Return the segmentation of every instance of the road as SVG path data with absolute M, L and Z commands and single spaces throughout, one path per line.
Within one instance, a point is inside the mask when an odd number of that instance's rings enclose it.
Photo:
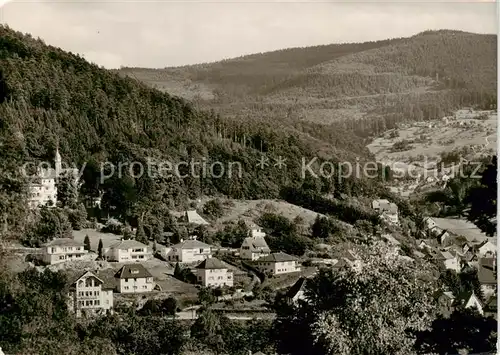
M 265 314 L 261 313 L 255 316 L 241 315 L 230 315 L 232 314 L 224 315 L 228 318 L 232 320 L 242 320 L 263 319 L 274 319 L 275 315 L 274 313 L 269 313 Z M 197 318 L 197 315 L 195 310 L 191 311 L 187 311 L 181 312 L 176 313 L 176 319 L 189 320 L 193 320 Z

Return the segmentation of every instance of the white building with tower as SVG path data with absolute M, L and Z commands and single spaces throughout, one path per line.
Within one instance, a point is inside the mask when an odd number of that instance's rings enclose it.
M 63 175 L 68 174 L 74 178 L 76 183 L 78 183 L 79 176 L 79 172 L 77 168 L 63 168 L 62 163 L 62 158 L 57 147 L 54 159 L 54 163 L 55 169 L 51 168 L 38 168 L 29 185 L 29 198 L 28 203 L 31 209 L 43 206 L 49 206 L 47 207 L 55 206 L 57 199 L 57 188 L 56 184 L 59 177 Z

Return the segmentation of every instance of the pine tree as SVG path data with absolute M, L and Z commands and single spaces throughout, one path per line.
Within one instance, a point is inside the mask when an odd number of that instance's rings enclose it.
M 103 259 L 103 244 L 102 239 L 100 239 L 98 245 L 98 257 L 99 259 Z
M 92 250 L 91 249 L 90 240 L 88 235 L 86 235 L 84 241 L 84 249 L 88 251 Z

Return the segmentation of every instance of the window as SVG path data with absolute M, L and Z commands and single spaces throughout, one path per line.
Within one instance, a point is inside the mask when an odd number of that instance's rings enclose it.
M 99 300 L 95 300 L 94 303 L 94 305 L 99 306 L 100 305 L 100 301 Z
M 139 270 L 131 270 L 131 273 L 134 274 L 138 274 L 139 272 Z
M 198 276 L 198 280 L 201 281 L 202 279 L 202 277 L 200 276 Z
M 64 260 L 65 258 L 65 256 L 59 256 L 59 260 Z
M 125 282 L 128 282 L 130 280 L 127 278 L 125 278 Z
M 85 303 L 86 306 L 90 306 L 91 305 L 91 301 L 90 300 L 86 300 Z
M 144 259 L 144 255 L 139 255 L 139 259 Z
M 99 296 L 99 291 L 94 291 L 94 295 L 97 296 Z
M 134 290 L 137 289 L 137 286 L 133 286 Z
M 202 253 L 204 252 L 204 249 L 202 248 L 201 247 L 199 252 Z
M 124 289 L 127 290 L 129 289 L 129 286 L 124 286 Z
M 143 289 L 147 289 L 147 286 L 143 285 L 142 287 Z
M 91 287 L 93 286 L 92 277 L 91 279 L 90 277 L 86 279 L 85 282 L 86 287 Z
M 51 248 L 51 253 L 55 253 L 56 252 L 56 248 L 54 247 Z
M 134 282 L 137 282 L 137 278 L 134 278 Z

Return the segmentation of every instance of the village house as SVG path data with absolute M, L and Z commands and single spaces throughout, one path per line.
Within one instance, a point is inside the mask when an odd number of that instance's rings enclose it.
M 249 236 L 255 238 L 259 238 L 259 237 L 263 238 L 267 235 L 266 234 L 261 227 L 254 223 L 255 222 L 245 220 L 245 223 L 247 227 L 249 230 Z
M 295 284 L 290 287 L 285 296 L 288 303 L 291 304 L 298 304 L 300 300 L 301 301 L 307 302 L 307 298 L 305 295 L 305 289 L 307 282 L 308 279 L 304 277 L 301 277 Z
M 84 256 L 88 254 L 88 251 L 84 249 L 84 244 L 69 238 L 58 238 L 60 239 L 55 239 L 50 242 L 45 244 L 42 250 L 42 261 L 46 264 L 55 264 L 68 261 L 75 260 L 81 260 Z
M 452 239 L 452 237 L 463 237 L 469 245 L 480 244 L 489 238 L 483 233 L 472 223 L 463 219 L 447 218 L 427 217 L 425 220 L 425 224 L 427 231 L 432 233 L 436 236 L 441 236 L 441 240 L 448 239 Z M 447 232 L 446 238 L 443 238 L 445 232 Z
M 275 275 L 286 274 L 284 273 L 300 272 L 300 266 L 297 265 L 297 258 L 282 252 L 270 254 L 255 261 L 257 268 L 263 272 L 268 273 Z
M 461 305 L 465 308 L 475 308 L 480 314 L 484 315 L 484 307 L 481 301 L 474 292 L 475 291 L 461 293 L 458 297 L 455 297 L 451 291 L 439 291 L 436 297 L 439 310 L 441 314 L 447 317 L 452 313 L 453 313 L 457 306 Z
M 496 257 L 488 257 L 484 258 L 479 258 L 478 263 L 478 271 L 477 273 L 484 299 L 487 299 L 495 294 L 497 289 L 497 282 Z
M 194 240 L 186 240 L 179 243 L 169 247 L 166 247 L 163 253 L 165 256 L 166 260 L 171 261 L 185 263 L 189 263 L 200 262 L 210 257 L 211 257 L 211 246 L 200 241 Z
M 149 271 L 141 264 L 126 264 L 114 275 L 117 280 L 117 288 L 120 293 L 139 293 L 150 292 L 154 289 L 155 285 L 153 277 Z
M 98 277 L 90 271 L 86 271 L 71 282 L 68 294 L 68 307 L 70 312 L 74 313 L 77 317 L 104 314 L 108 311 L 112 311 L 113 307 L 113 285 L 106 285 L 103 280 Z
M 253 236 L 245 238 L 240 248 L 240 258 L 246 260 L 256 260 L 262 257 L 269 255 L 271 251 L 266 242 L 263 236 Z
M 226 265 L 216 258 L 210 257 L 201 262 L 196 268 L 197 280 L 205 287 L 221 287 L 225 286 L 232 287 L 234 279 L 232 271 L 228 269 Z
M 473 290 L 472 292 L 465 292 L 458 296 L 454 303 L 455 307 L 460 304 L 464 306 L 464 308 L 474 308 L 482 315 L 484 314 L 482 302 L 480 300 L 475 294 Z
M 462 270 L 460 258 L 458 256 L 454 255 L 448 251 L 438 251 L 435 255 L 435 259 L 438 260 L 445 269 L 452 270 L 458 273 Z
M 393 224 L 399 224 L 398 212 L 398 208 L 396 204 L 390 202 L 386 199 L 377 199 L 372 202 L 372 208 L 379 213 L 380 213 L 382 218 Z
M 121 240 L 118 242 L 113 244 L 108 248 L 104 249 L 104 254 L 107 260 L 117 262 L 145 261 L 151 259 L 151 254 L 149 251 L 147 246 L 135 240 Z

